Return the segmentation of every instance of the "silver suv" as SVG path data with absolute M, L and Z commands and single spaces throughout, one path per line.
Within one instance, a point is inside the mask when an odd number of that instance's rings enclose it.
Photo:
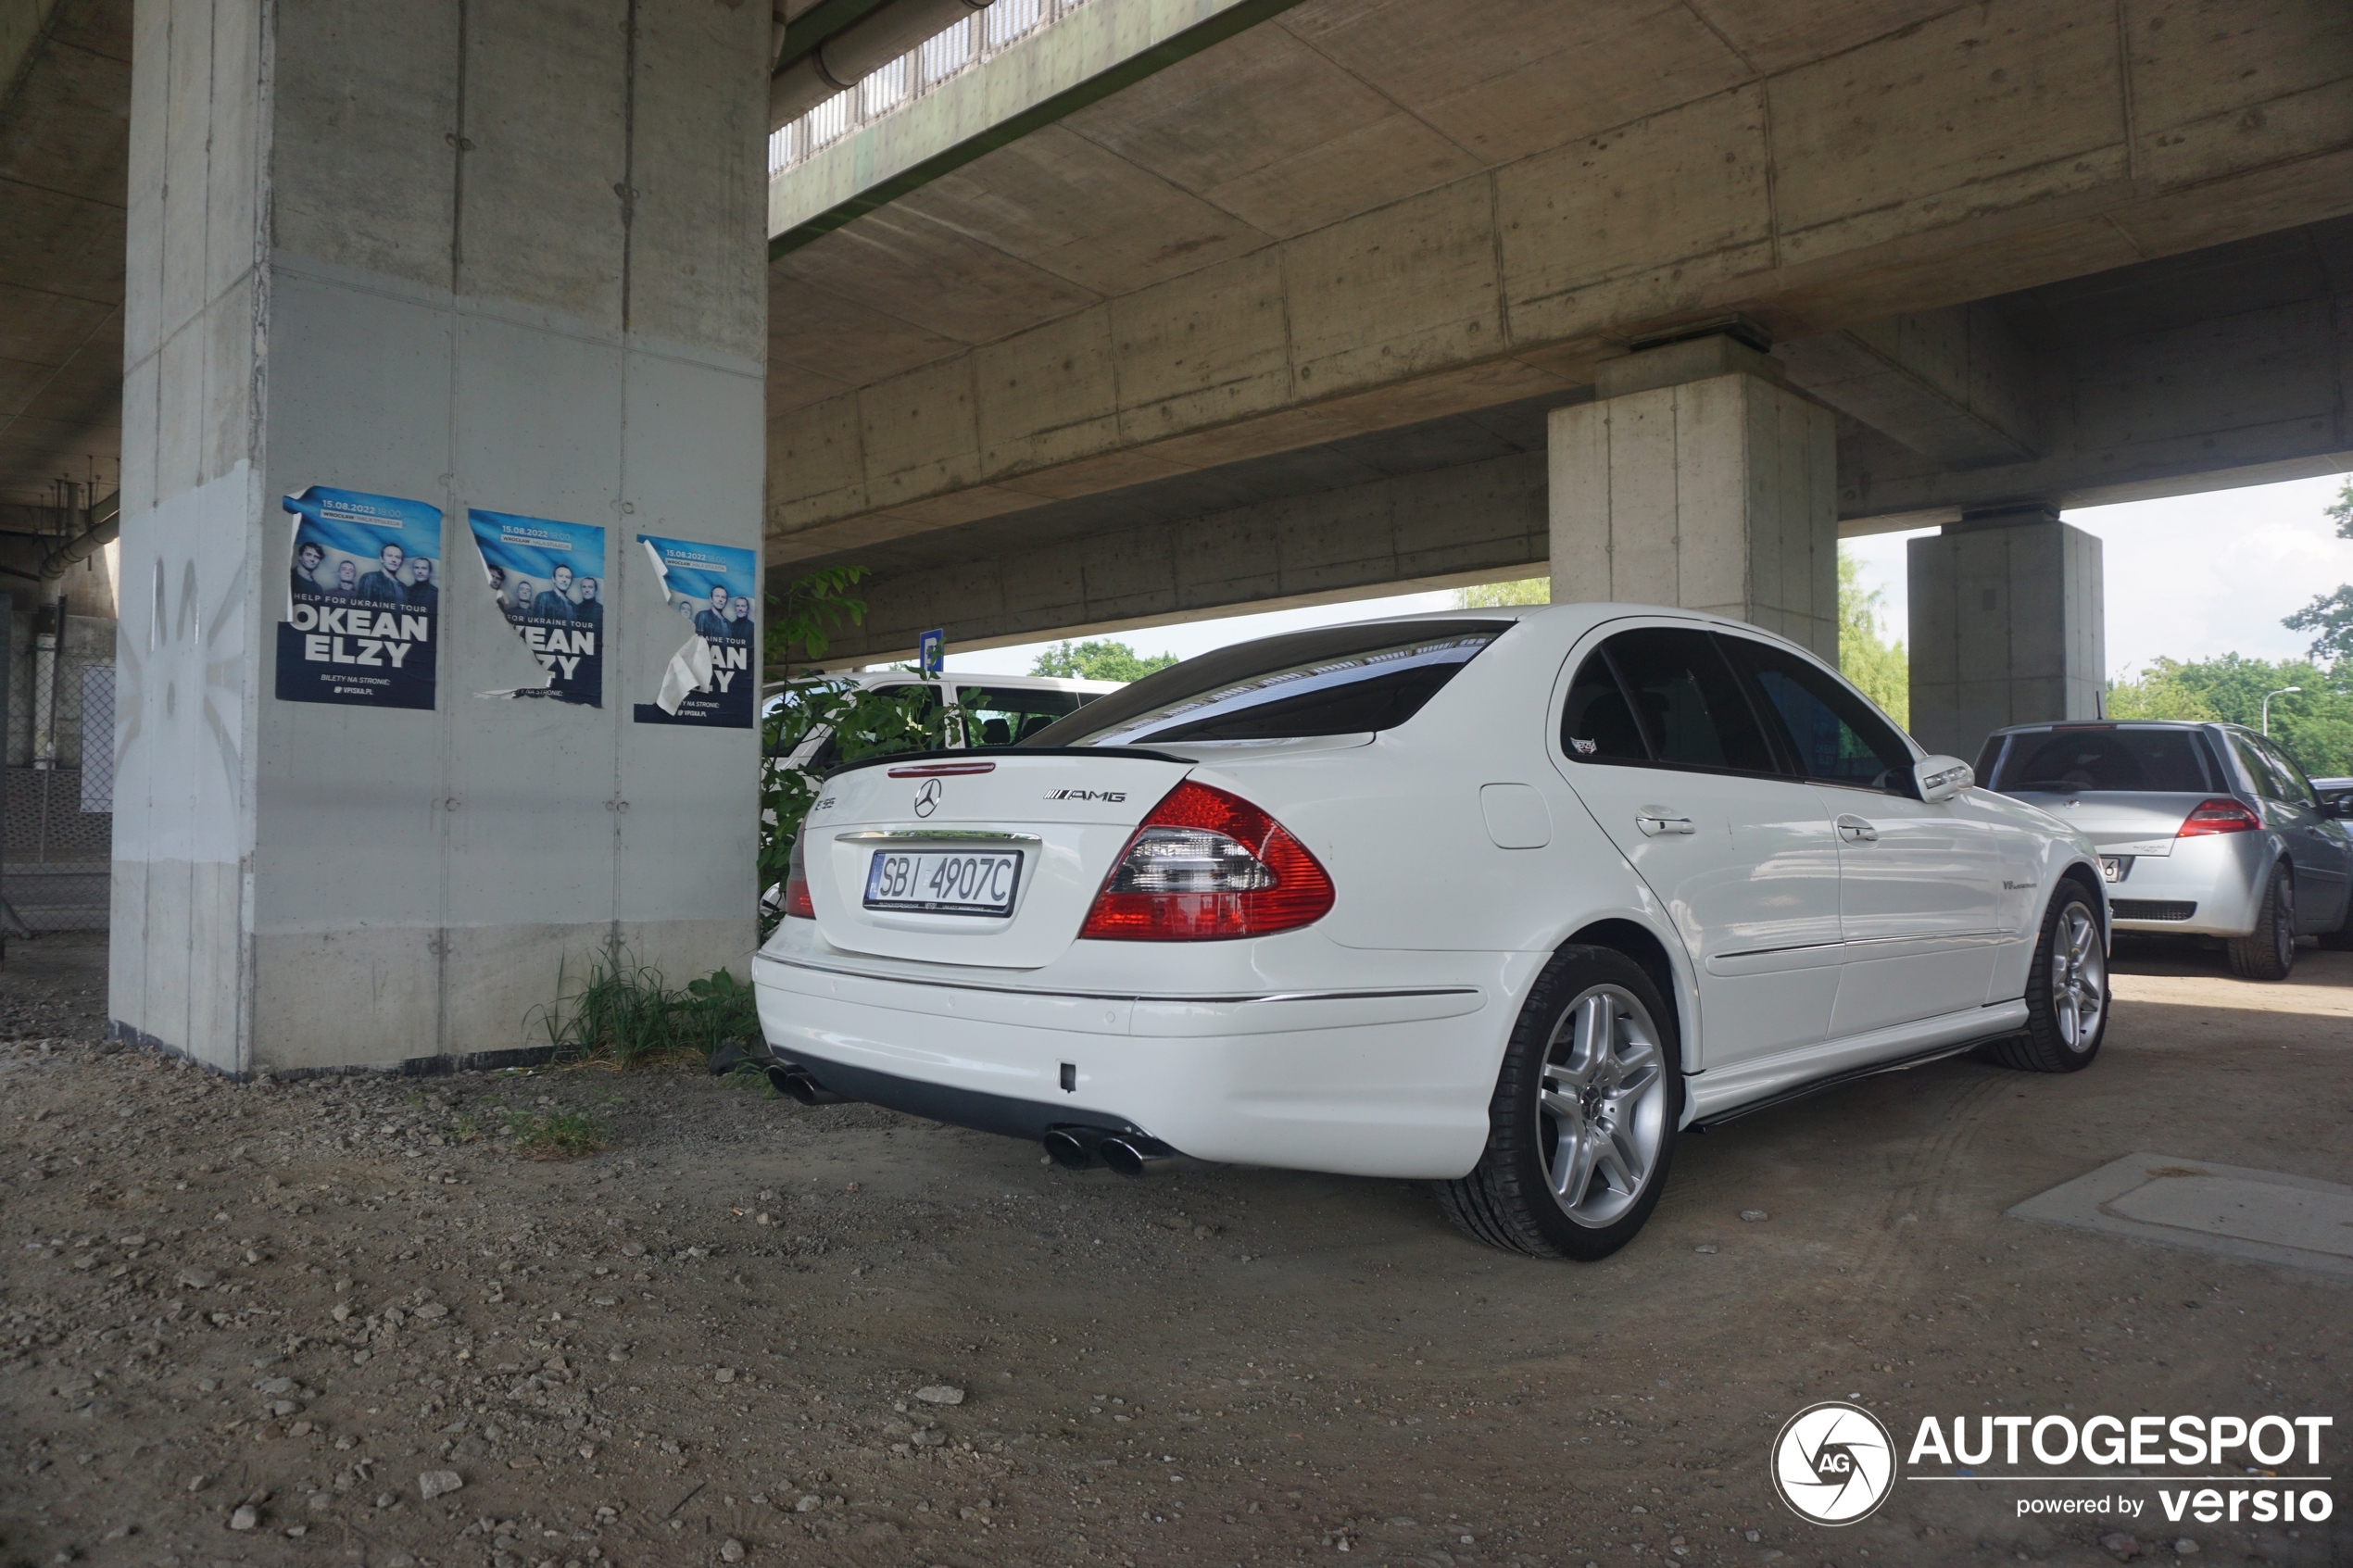
M 2296 764 L 2259 734 L 2228 723 L 2109 721 L 2017 725 L 1991 734 L 1976 766 L 1980 784 L 2051 812 L 2093 840 L 2110 888 L 2114 930 L 2124 933 L 2198 935 L 2224 939 L 2233 971 L 2249 978 L 2278 981 L 2291 972 L 2298 935 L 2314 935 L 2331 947 L 2353 946 L 2352 797 L 2319 794 Z

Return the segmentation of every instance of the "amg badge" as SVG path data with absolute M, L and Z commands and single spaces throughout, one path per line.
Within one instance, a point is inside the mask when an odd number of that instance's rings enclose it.
M 1127 795 L 1123 791 L 1096 791 L 1082 789 L 1059 789 L 1047 792 L 1044 798 L 1050 800 L 1101 801 L 1111 803 L 1124 802 Z

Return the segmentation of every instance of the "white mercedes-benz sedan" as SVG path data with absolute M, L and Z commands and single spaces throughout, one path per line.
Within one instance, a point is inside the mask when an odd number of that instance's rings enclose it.
M 1172 1156 L 1437 1182 L 1445 1211 L 1481 1240 L 1536 1254 L 1598 1259 L 1629 1241 L 1658 1200 L 1679 1135 L 1820 1086 L 1981 1047 L 2020 1070 L 2073 1072 L 2094 1060 L 2108 1022 L 2108 903 L 2093 846 L 2050 814 L 1976 788 L 1968 764 L 1921 751 L 1860 694 L 1811 655 L 1753 626 L 1691 612 L 1607 603 L 1399 618 L 1272 636 L 1186 661 L 1098 699 L 1011 749 L 879 758 L 835 771 L 805 821 L 786 884 L 788 913 L 754 964 L 773 1080 L 802 1100 L 850 1098 L 1040 1142 L 1062 1164 L 1139 1172 Z

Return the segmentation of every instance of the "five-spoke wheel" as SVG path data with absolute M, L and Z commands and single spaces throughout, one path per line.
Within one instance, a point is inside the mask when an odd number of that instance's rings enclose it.
M 1642 1001 L 1622 986 L 1604 984 L 1586 988 L 1564 1010 L 1546 1052 L 1536 1110 L 1540 1156 L 1553 1199 L 1571 1221 L 1591 1230 L 1617 1222 L 1644 1191 L 1661 1146 L 1667 1093 L 1656 1027 Z
M 1463 1177 L 1440 1185 L 1441 1205 L 1460 1226 L 1490 1244 L 1529 1253 L 1590 1260 L 1604 1257 L 1632 1238 L 1655 1205 L 1669 1166 L 1681 1107 L 1681 1060 L 1674 1016 L 1650 975 L 1628 955 L 1601 947 L 1567 947 L 1557 952 L 1530 988 L 1508 1041 L 1490 1109 L 1490 1139 L 1478 1164 Z

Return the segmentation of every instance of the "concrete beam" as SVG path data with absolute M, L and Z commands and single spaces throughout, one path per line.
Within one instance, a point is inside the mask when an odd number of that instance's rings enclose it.
M 2040 360 L 2035 393 L 2043 449 L 2029 460 L 1953 471 L 1916 450 L 1851 427 L 1841 444 L 1840 511 L 1843 533 L 1894 531 L 1953 521 L 1962 512 L 2031 497 L 2070 508 L 2346 470 L 2353 459 L 2353 292 L 2338 292 L 2183 321 L 2167 329 L 2051 343 Z
M 1426 154 L 1365 160 L 1391 182 L 1326 206 L 1322 193 L 1356 163 L 1294 155 L 1246 172 L 1203 114 L 1260 117 L 1298 55 L 1344 58 L 1397 108 L 1429 95 L 1430 59 L 1384 56 L 1367 42 L 1417 7 L 1282 17 L 1055 129 L 1068 136 L 1040 160 L 1017 144 L 784 258 L 776 270 L 798 303 L 780 320 L 766 526 L 777 559 L 809 558 L 1174 473 L 1583 384 L 1634 337 L 1733 309 L 1749 313 L 1784 340 L 1842 331 L 2344 213 L 2353 176 L 2353 41 L 2334 6 L 2293 1 L 2274 23 L 2214 40 L 2174 3 L 2124 10 L 2093 0 L 1998 0 L 1926 19 L 1870 11 L 1884 30 L 1833 53 L 1698 64 L 1715 45 L 1689 40 L 1666 102 L 1615 104 L 1615 120 L 1466 78 L 1450 115 L 1488 114 Z M 790 375 L 798 317 L 822 332 L 837 314 L 894 324 L 895 370 L 870 382 L 838 359 Z M 2032 442 L 2003 397 L 1962 376 L 1960 408 L 1978 427 L 1919 438 L 1944 446 Z M 1265 66 L 1252 95 L 1226 104 L 1218 67 L 1239 60 Z M 1306 94 L 1317 114 L 1390 124 L 1343 98 Z M 1315 141 L 1252 118 L 1245 128 L 1264 144 Z M 1916 372 L 1923 358 L 1899 337 L 1873 352 Z M 1076 220 L 1113 241 L 1059 246 Z
M 832 143 L 769 183 L 768 225 L 771 257 L 782 256 L 1225 40 L 1298 3 L 1294 0 L 1096 0 L 1093 4 L 1034 33 L 977 68 Z M 805 63 L 789 73 L 805 83 L 811 72 Z M 938 0 L 949 7 L 971 0 Z
M 1549 562 L 1541 458 L 1511 455 L 1466 462 L 1436 435 L 1453 420 L 1390 432 L 1377 445 L 1403 459 L 1426 449 L 1424 471 L 1378 481 L 1317 483 L 1317 472 L 1359 473 L 1369 438 L 1140 485 L 1086 501 L 1012 510 L 1000 518 L 832 558 L 880 565 L 865 590 L 874 619 L 836 650 L 849 664 L 901 656 L 922 628 L 946 625 L 956 646 L 986 646 L 1321 599 L 1369 596 L 1430 582 L 1488 581 L 1544 573 Z M 2073 508 L 2353 470 L 2353 295 L 2327 286 L 2340 272 L 2353 283 L 2353 221 L 2166 263 L 1999 301 L 1995 313 L 2042 344 L 2027 412 L 2039 422 L 2047 450 L 2029 461 L 1957 472 L 1849 417 L 1838 432 L 1839 533 L 1844 536 L 1933 526 L 2025 496 Z M 1277 521 L 1320 520 L 1283 534 L 1275 571 L 1212 571 L 1202 561 L 1224 550 L 1264 561 L 1260 540 Z M 1160 499 L 1175 484 L 1230 495 L 1286 489 L 1288 498 L 1180 511 Z M 1420 518 L 1463 546 L 1463 556 L 1433 562 L 1411 530 Z M 1636 386 L 1642 362 L 1691 346 L 1612 360 L 1600 379 L 1612 389 Z M 1144 511 L 1157 516 L 1149 526 L 1116 527 L 1105 520 Z M 1043 537 L 1038 519 L 1056 520 L 1061 534 Z
M 2041 423 L 2032 359 L 2025 346 L 1993 307 L 1982 303 L 1903 315 L 1842 332 L 1776 345 L 1774 355 L 1788 366 L 1791 382 L 1811 395 L 1928 458 L 1944 470 L 1967 470 L 2024 461 L 2037 455 Z
M 922 630 L 946 625 L 954 650 L 969 651 L 1056 636 L 1090 634 L 1226 615 L 1240 606 L 1267 610 L 1541 573 L 1547 546 L 1545 455 L 1531 453 L 1233 508 L 1178 522 L 1105 532 L 878 579 L 861 588 L 869 607 L 866 621 L 833 639 L 827 664 L 836 669 L 912 657 Z

